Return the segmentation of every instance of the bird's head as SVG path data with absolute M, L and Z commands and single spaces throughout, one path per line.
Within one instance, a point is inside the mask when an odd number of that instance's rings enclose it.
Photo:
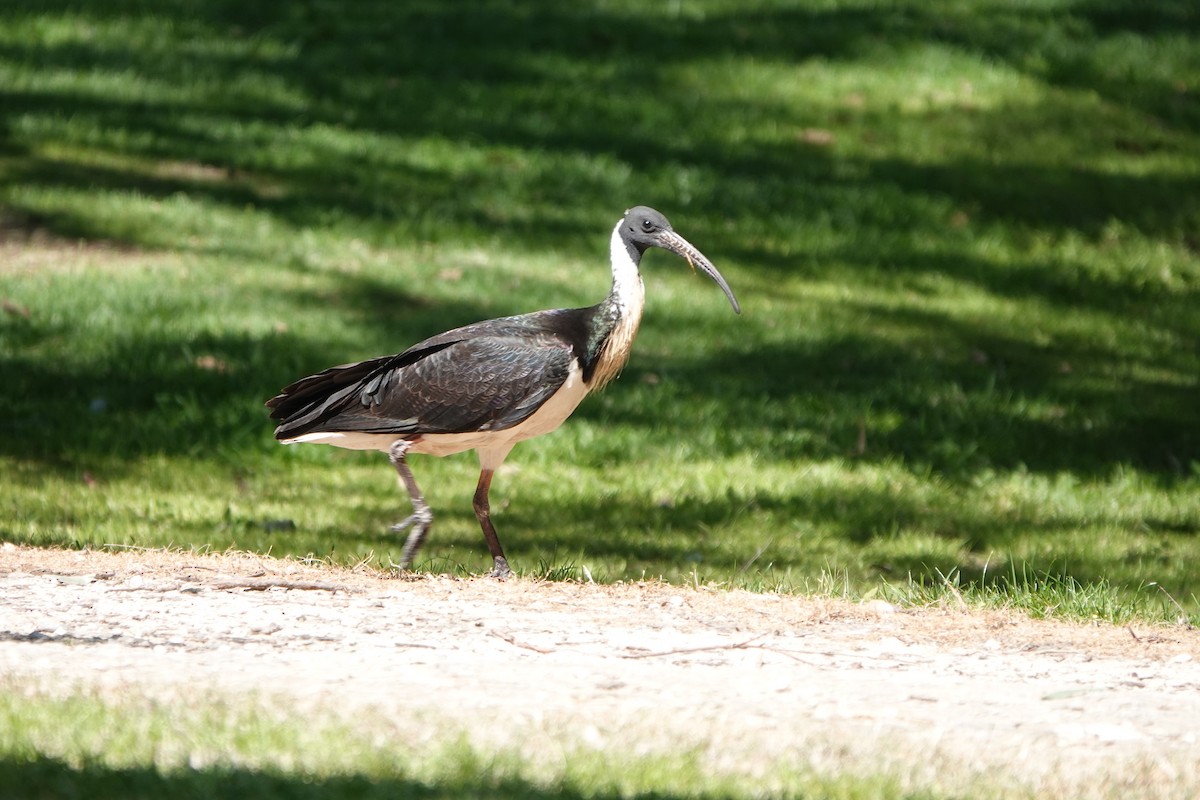
M 694 268 L 698 268 L 715 281 L 725 293 L 736 313 L 740 314 L 740 306 L 732 290 L 716 268 L 702 253 L 674 230 L 666 217 L 655 209 L 644 206 L 638 206 L 627 210 L 619 228 L 625 242 L 642 255 L 649 247 L 658 247 L 674 253 L 688 261 Z

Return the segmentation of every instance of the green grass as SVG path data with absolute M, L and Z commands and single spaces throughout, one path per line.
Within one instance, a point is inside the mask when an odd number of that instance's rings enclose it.
M 902 777 L 858 771 L 855 776 L 825 777 L 807 767 L 782 763 L 769 766 L 749 781 L 739 773 L 714 774 L 697 754 L 648 755 L 590 749 L 563 737 L 556 753 L 537 759 L 522 753 L 516 740 L 509 751 L 485 752 L 447 731 L 413 737 L 381 718 L 360 714 L 352 727 L 329 714 L 302 717 L 260 699 L 222 700 L 170 704 L 143 698 L 115 700 L 84 693 L 58 697 L 10 684 L 0 695 L 0 775 L 6 798 L 210 798 L 573 798 L 750 798 L 767 796 L 818 797 L 833 800 L 871 800 L 875 798 L 936 798 L 954 796 L 935 788 L 911 787 Z M 981 797 L 1015 796 L 977 779 Z
M 1015 611 L 1035 619 L 1056 618 L 1125 624 L 1136 621 L 1156 621 L 1189 624 L 1188 611 L 1159 584 L 1152 582 L 1143 585 L 1133 592 L 1116 587 L 1106 579 L 1084 582 L 1053 569 L 1036 573 L 1024 563 L 1019 569 L 1014 564 L 998 575 L 989 575 L 986 563 L 980 570 L 981 579 L 965 578 L 959 570 L 930 579 L 922 575 L 917 580 L 899 584 L 889 584 L 858 598 L 866 600 L 876 593 L 893 602 L 909 607 L 950 606 L 962 609 L 985 609 Z M 838 585 L 835 579 L 825 581 L 822 590 L 827 594 L 837 594 Z M 851 594 L 846 587 L 842 593 Z
M 0 539 L 46 545 L 213 546 L 387 563 L 400 553 L 385 528 L 408 512 L 383 457 L 274 444 L 262 402 L 288 381 L 333 364 L 390 352 L 453 325 L 507 313 L 596 302 L 607 289 L 607 233 L 633 203 L 655 204 L 724 271 L 746 310 L 735 318 L 717 289 L 662 253 L 646 257 L 648 308 L 627 374 L 553 436 L 518 447 L 495 484 L 492 507 L 512 563 L 527 574 L 618 580 L 647 576 L 748 587 L 927 599 L 951 582 L 964 597 L 1099 619 L 1200 617 L 1200 15 L 1186 0 L 682 2 L 649 12 L 639 3 L 410 3 L 12 2 L 0 11 L 0 341 Z M 470 508 L 476 464 L 466 457 L 413 460 L 438 519 L 419 567 L 482 572 L 489 561 Z

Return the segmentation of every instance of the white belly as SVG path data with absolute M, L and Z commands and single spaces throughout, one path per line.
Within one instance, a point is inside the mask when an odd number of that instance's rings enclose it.
M 488 461 L 501 461 L 517 442 L 549 433 L 558 428 L 573 412 L 588 392 L 589 387 L 584 383 L 577 364 L 573 362 L 567 381 L 534 414 L 518 425 L 502 431 L 471 432 L 447 434 L 426 434 L 416 437 L 410 453 L 445 456 L 470 450 L 480 450 L 481 460 L 485 459 L 485 452 L 493 457 Z M 407 437 L 395 434 L 344 432 L 322 432 L 318 431 L 283 440 L 284 444 L 303 443 L 322 443 L 347 449 L 388 451 L 394 442 Z

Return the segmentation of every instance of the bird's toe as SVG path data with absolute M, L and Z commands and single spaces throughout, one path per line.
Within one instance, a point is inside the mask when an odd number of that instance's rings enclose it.
M 488 573 L 488 577 L 490 577 L 502 580 L 514 575 L 505 558 L 501 557 L 495 557 L 493 569 Z
M 413 526 L 417 521 L 417 515 L 414 514 L 390 526 L 390 531 L 394 533 L 399 533 L 404 531 Z

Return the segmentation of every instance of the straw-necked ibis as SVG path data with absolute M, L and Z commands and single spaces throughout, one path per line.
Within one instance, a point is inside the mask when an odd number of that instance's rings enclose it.
M 400 353 L 335 367 L 292 383 L 266 403 L 278 425 L 274 436 L 285 443 L 316 442 L 352 449 L 386 451 L 412 501 L 413 514 L 391 528 L 396 532 L 412 527 L 402 552 L 401 569 L 409 567 L 431 528 L 432 516 L 406 460 L 409 454 L 447 455 L 474 449 L 478 453 L 481 469 L 473 506 L 493 559 L 492 576 L 503 577 L 511 572 L 489 514 L 489 489 L 493 475 L 517 442 L 556 430 L 587 395 L 616 377 L 627 361 L 644 307 L 644 287 L 638 267 L 645 252 L 654 246 L 674 252 L 711 277 L 725 293 L 737 314 L 741 310 L 733 292 L 711 261 L 675 231 L 663 214 L 645 206 L 629 209 L 611 232 L 612 289 L 602 303 L 584 308 L 548 310 L 474 323 L 431 337 Z

